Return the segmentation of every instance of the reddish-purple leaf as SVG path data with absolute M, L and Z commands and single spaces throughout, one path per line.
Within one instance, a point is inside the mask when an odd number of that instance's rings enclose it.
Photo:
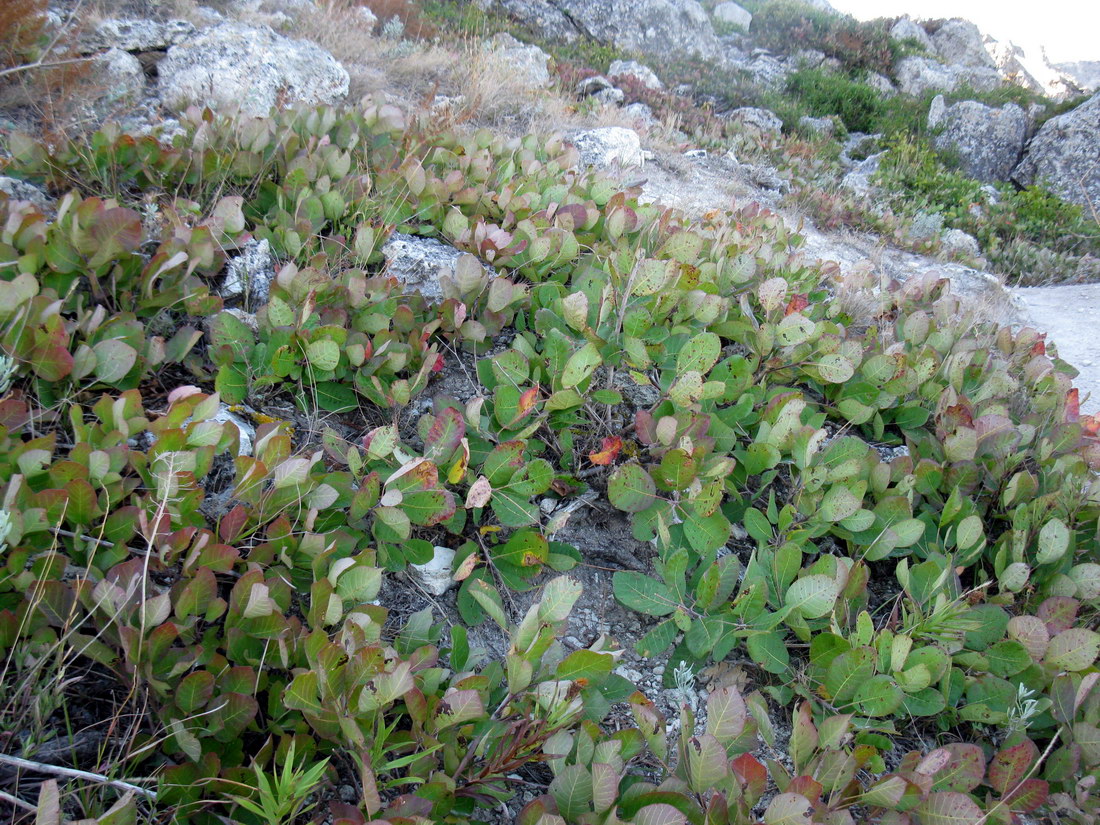
M 993 758 L 989 767 L 987 783 L 998 793 L 1003 795 L 1011 791 L 1013 787 L 1023 779 L 1032 763 L 1039 757 L 1038 749 L 1031 740 L 1026 739 L 1018 744 L 1011 747 L 1001 749 Z

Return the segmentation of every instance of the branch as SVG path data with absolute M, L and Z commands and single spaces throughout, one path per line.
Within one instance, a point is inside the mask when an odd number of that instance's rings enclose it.
M 80 770 L 47 764 L 8 755 L 0 754 L 0 763 L 7 764 L 15 767 L 37 772 L 93 781 L 109 785 L 119 789 L 136 793 L 156 801 L 156 792 L 119 780 L 115 780 L 103 775 Z
M 30 812 L 34 813 L 38 810 L 35 806 L 3 791 L 0 791 L 0 800 L 8 803 L 16 807 L 21 808 Z

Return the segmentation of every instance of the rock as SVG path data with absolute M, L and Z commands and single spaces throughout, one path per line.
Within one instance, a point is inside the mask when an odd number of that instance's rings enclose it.
M 490 5 L 495 6 L 520 20 L 540 35 L 549 39 L 572 41 L 581 35 L 625 50 L 669 58 L 683 54 L 714 58 L 718 53 L 718 42 L 706 11 L 697 0 L 491 0 Z
M 1030 118 L 1020 106 L 1011 103 L 999 108 L 991 107 L 976 101 L 966 100 L 947 106 L 941 94 L 932 101 L 927 121 L 930 130 L 942 130 L 932 139 L 937 149 L 954 151 L 959 156 L 963 170 L 969 175 L 984 183 L 1007 180 L 1018 163 L 1025 144 L 1030 126 Z
M 1054 68 L 1065 74 L 1070 79 L 1084 92 L 1090 92 L 1100 90 L 1100 59 L 1091 61 L 1084 61 L 1064 62 L 1049 64 Z
M 931 90 L 947 92 L 953 91 L 957 86 L 966 85 L 978 91 L 990 91 L 1003 85 L 1003 80 L 999 72 L 994 68 L 957 65 L 945 65 L 929 58 L 912 56 L 903 59 L 896 64 L 895 73 L 901 91 L 916 96 L 921 96 L 926 92 Z
M 735 27 L 747 32 L 750 28 L 752 17 L 751 13 L 734 2 L 723 2 L 714 7 L 712 14 L 715 20 L 726 25 Z
M 923 27 L 908 17 L 900 17 L 888 32 L 891 39 L 901 42 L 908 40 L 915 40 L 930 53 L 935 53 L 936 49 L 931 38 Z
M 879 152 L 868 157 L 861 161 L 841 179 L 841 186 L 859 195 L 869 195 L 873 188 L 872 179 L 879 170 L 885 152 Z
M 432 238 L 420 237 L 394 231 L 383 245 L 381 251 L 387 262 L 385 274 L 394 277 L 404 285 L 406 294 L 418 293 L 430 302 L 440 302 L 443 297 L 440 276 L 454 277 L 457 263 L 464 253 L 452 246 Z M 492 278 L 497 273 L 486 265 L 485 269 Z
M 789 181 L 780 176 L 777 169 L 769 165 L 763 164 L 740 164 L 739 168 L 753 184 L 767 190 L 778 192 L 787 192 L 790 187 Z
M 790 73 L 798 68 L 797 65 L 792 65 L 786 61 L 781 60 L 765 50 L 756 50 L 744 68 L 750 73 L 755 83 L 769 87 L 778 88 L 785 84 Z
M 264 116 L 276 105 L 303 103 L 308 105 L 333 102 L 348 94 L 349 75 L 333 56 L 313 43 L 282 37 L 266 26 L 251 27 L 240 23 L 227 22 L 206 30 L 171 48 L 159 67 L 159 87 L 162 98 L 169 107 L 181 110 L 194 103 L 216 107 L 235 108 L 248 115 Z
M 614 166 L 626 168 L 644 165 L 644 158 L 639 135 L 634 130 L 621 127 L 603 127 L 579 133 L 572 139 L 580 154 L 581 165 L 604 169 Z
M 742 107 L 733 110 L 725 115 L 728 120 L 739 125 L 745 129 L 761 135 L 768 134 L 779 135 L 782 131 L 782 122 L 780 118 L 768 110 L 752 107 Z
M 928 240 L 940 235 L 943 231 L 943 216 L 935 212 L 918 212 L 913 218 L 905 233 L 911 240 Z
M 1023 186 L 1043 184 L 1068 201 L 1100 209 L 1100 92 L 1076 108 L 1052 118 L 1045 123 L 1027 146 L 1023 158 L 1012 174 L 1012 180 Z
M 944 248 L 948 253 L 975 258 L 981 254 L 980 246 L 976 238 L 960 229 L 950 229 L 942 233 L 941 240 Z
M 612 105 L 621 105 L 625 100 L 625 93 L 616 87 L 605 76 L 597 75 L 582 80 L 575 89 L 576 94 L 581 97 L 593 97 L 605 104 Z
M 55 210 L 56 200 L 48 195 L 38 187 L 19 179 L 6 176 L 0 176 L 0 191 L 7 195 L 11 199 L 17 201 L 27 201 L 44 214 L 51 213 Z
M 410 564 L 410 569 L 416 582 L 432 595 L 441 596 L 457 583 L 453 579 L 453 567 L 455 551 L 447 547 L 435 546 L 433 558 L 425 564 Z
M 380 19 L 375 14 L 368 6 L 358 6 L 357 11 L 363 24 L 369 31 L 373 32 L 377 27 Z
M 90 31 L 80 37 L 78 47 L 82 52 L 87 53 L 116 48 L 130 52 L 163 51 L 195 34 L 195 26 L 186 20 L 176 19 L 161 22 L 151 19 L 107 18 L 97 21 Z
M 264 239 L 259 241 L 251 240 L 246 243 L 240 255 L 228 261 L 226 268 L 226 274 L 220 292 L 221 296 L 225 298 L 243 297 L 246 305 L 253 308 L 258 308 L 267 302 L 270 294 L 270 286 L 275 277 L 275 263 L 268 240 Z
M 636 61 L 615 60 L 611 63 L 608 73 L 610 77 L 628 76 L 634 78 L 650 89 L 658 90 L 663 88 L 663 84 L 651 68 Z
M 974 67 L 996 68 L 993 59 L 985 49 L 982 34 L 975 24 L 965 20 L 955 19 L 945 22 L 931 37 L 936 52 L 947 64 Z
M 485 46 L 495 59 L 508 68 L 513 80 L 518 80 L 523 87 L 534 90 L 550 86 L 549 55 L 537 46 L 523 43 L 509 34 L 501 32 L 486 41 Z
M 222 404 L 217 411 L 209 420 L 222 423 L 230 422 L 238 429 L 240 437 L 238 455 L 249 456 L 253 454 L 253 447 L 256 435 L 254 426 L 241 416 L 229 409 L 228 405 Z
M 136 104 L 145 91 L 146 79 L 141 63 L 134 55 L 120 49 L 113 48 L 88 61 L 89 72 L 78 81 L 82 93 L 73 96 L 80 103 L 67 119 L 72 127 L 94 129 L 107 119 L 119 115 Z
M 805 130 L 809 132 L 821 135 L 832 135 L 836 127 L 836 120 L 832 117 L 826 117 L 816 118 L 808 116 L 802 116 L 799 121 L 799 125 Z
M 623 113 L 647 127 L 655 125 L 658 121 L 649 105 L 639 102 L 635 102 L 624 107 Z
M 865 83 L 873 88 L 885 97 L 890 97 L 897 94 L 897 89 L 891 80 L 884 75 L 876 72 L 868 72 L 864 80 Z

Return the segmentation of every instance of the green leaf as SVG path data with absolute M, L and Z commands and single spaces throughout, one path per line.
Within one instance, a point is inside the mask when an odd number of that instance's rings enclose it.
M 599 682 L 611 673 L 613 661 L 612 655 L 585 649 L 581 649 L 573 652 L 559 663 L 556 669 L 556 675 L 558 679 L 569 681 L 585 679 L 591 682 Z
M 818 511 L 821 517 L 829 522 L 837 522 L 854 514 L 860 510 L 862 505 L 862 495 L 858 496 L 844 483 L 838 483 L 831 486 L 824 496 Z
M 331 339 L 320 339 L 310 343 L 307 348 L 307 357 L 311 365 L 319 370 L 330 371 L 335 370 L 339 363 L 340 355 L 339 345 Z
M 1038 540 L 1038 549 L 1035 560 L 1040 564 L 1052 564 L 1061 559 L 1069 548 L 1070 538 L 1070 532 L 1066 525 L 1058 518 L 1053 518 L 1040 529 Z
M 788 792 L 779 794 L 773 799 L 765 811 L 763 818 L 765 825 L 809 825 L 812 821 L 812 807 L 808 799 L 804 795 Z
M 759 632 L 749 635 L 746 641 L 746 648 L 751 658 L 766 671 L 776 674 L 785 674 L 789 669 L 790 655 L 782 635 L 774 632 Z
M 1050 641 L 1044 661 L 1048 665 L 1058 669 L 1074 672 L 1083 670 L 1093 664 L 1100 650 L 1100 634 L 1085 628 L 1071 628 L 1058 634 Z
M 98 342 L 93 348 L 96 358 L 96 376 L 99 381 L 109 384 L 116 384 L 123 380 L 135 365 L 138 357 L 137 351 L 130 345 L 120 340 L 106 340 Z
M 714 366 L 721 354 L 721 341 L 718 335 L 710 332 L 702 332 L 690 339 L 680 350 L 677 361 L 676 371 L 679 376 L 689 371 L 696 371 L 704 375 Z
M 888 675 L 880 674 L 862 683 L 856 691 L 853 702 L 853 708 L 856 713 L 871 717 L 887 716 L 896 711 L 903 701 L 903 692 Z
M 569 820 L 575 820 L 583 814 L 589 811 L 593 798 L 593 789 L 592 776 L 584 765 L 570 765 L 561 769 L 549 786 L 549 791 L 557 806 L 560 814 Z
M 626 512 L 637 513 L 646 509 L 653 503 L 656 488 L 652 478 L 638 463 L 623 464 L 613 472 L 608 481 L 608 498 L 615 507 Z
M 551 580 L 544 587 L 538 610 L 539 617 L 542 621 L 554 623 L 564 621 L 582 592 L 582 585 L 571 578 L 563 576 Z
M 635 571 L 616 571 L 613 576 L 613 591 L 616 598 L 625 606 L 636 611 L 654 616 L 664 616 L 674 612 L 679 602 L 665 584 Z
M 794 611 L 798 611 L 805 618 L 819 618 L 832 611 L 838 594 L 836 579 L 825 575 L 810 575 L 796 580 L 787 590 L 784 601 L 785 605 Z
M 922 825 L 979 825 L 984 819 L 982 810 L 968 795 L 958 792 L 947 791 L 932 793 L 914 809 Z
M 571 356 L 566 363 L 561 375 L 561 386 L 566 389 L 575 387 L 589 377 L 602 362 L 602 358 L 596 345 L 592 342 L 588 342 Z

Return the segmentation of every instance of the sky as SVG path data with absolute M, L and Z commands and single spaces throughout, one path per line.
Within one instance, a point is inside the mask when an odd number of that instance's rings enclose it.
M 1042 3 L 1026 0 L 829 0 L 835 8 L 861 19 L 907 14 L 919 19 L 961 17 L 975 22 L 983 32 L 1001 40 L 1010 40 L 1030 51 L 1041 45 L 1045 47 L 1052 62 L 1100 60 L 1100 2 L 1096 0 L 1046 0 Z

